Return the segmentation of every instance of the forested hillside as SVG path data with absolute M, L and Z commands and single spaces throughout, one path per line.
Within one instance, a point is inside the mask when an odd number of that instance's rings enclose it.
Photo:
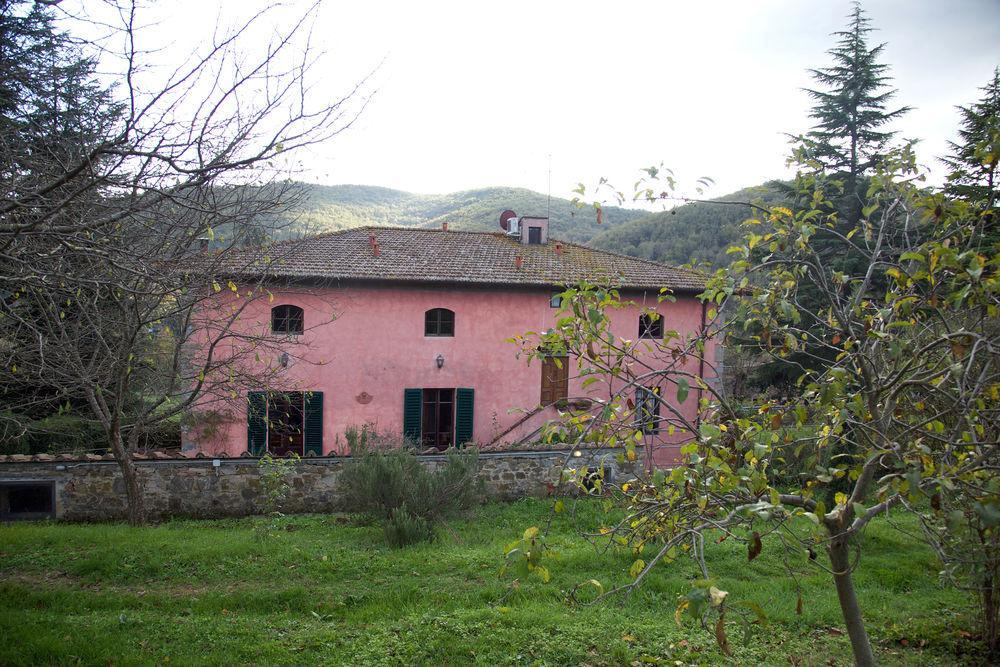
M 429 227 L 438 227 L 446 221 L 453 230 L 497 230 L 499 214 L 506 209 L 512 209 L 520 215 L 545 215 L 549 211 L 552 235 L 568 241 L 586 242 L 603 229 L 615 227 L 647 215 L 644 211 L 612 207 L 605 207 L 602 224 L 597 225 L 595 211 L 591 208 L 577 208 L 570 200 L 554 197 L 548 202 L 546 195 L 521 188 L 493 187 L 439 195 L 414 194 L 382 187 L 353 185 L 324 186 L 302 184 L 305 190 L 301 209 L 297 216 L 295 231 L 321 232 L 372 224 Z
M 689 203 L 669 211 L 652 213 L 635 209 L 605 207 L 602 223 L 598 226 L 594 209 L 590 207 L 578 208 L 570 200 L 554 197 L 548 202 L 546 195 L 522 188 L 492 187 L 440 195 L 422 195 L 378 186 L 346 185 L 329 186 L 301 184 L 301 203 L 296 209 L 293 222 L 282 235 L 324 232 L 367 225 L 407 226 L 437 228 L 445 221 L 454 230 L 496 230 L 500 212 L 509 208 L 522 215 L 551 215 L 551 232 L 554 237 L 638 257 L 676 265 L 691 262 L 708 262 L 717 265 L 727 262 L 725 250 L 740 234 L 739 224 L 751 215 L 750 207 L 735 204 L 742 202 L 773 204 L 780 198 L 778 181 L 744 189 L 708 202 Z
M 690 262 L 708 262 L 717 266 L 727 263 L 726 248 L 740 236 L 740 223 L 752 215 L 750 207 L 733 204 L 735 202 L 774 203 L 780 198 L 778 182 L 770 182 L 762 185 L 744 189 L 708 202 L 689 203 L 671 210 L 650 214 L 603 231 L 591 237 L 590 246 L 671 264 L 684 264 Z

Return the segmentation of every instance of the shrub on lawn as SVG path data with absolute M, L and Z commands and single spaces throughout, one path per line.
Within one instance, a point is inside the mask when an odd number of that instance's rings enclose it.
M 467 509 L 478 502 L 482 496 L 483 483 L 479 476 L 478 452 L 474 449 L 451 450 L 444 461 L 432 469 L 426 465 L 409 449 L 400 448 L 387 450 L 377 446 L 378 437 L 370 437 L 368 447 L 356 453 L 345 465 L 339 479 L 344 506 L 355 512 L 370 514 L 382 520 L 388 541 L 396 547 L 432 538 L 435 524 L 442 519 Z
M 383 524 L 384 536 L 391 547 L 398 548 L 425 541 L 432 541 L 437 536 L 432 523 L 426 519 L 412 514 L 405 504 L 393 510 Z

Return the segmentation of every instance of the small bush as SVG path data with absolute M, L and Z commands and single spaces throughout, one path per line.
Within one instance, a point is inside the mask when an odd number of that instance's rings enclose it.
M 437 537 L 432 523 L 426 519 L 412 514 L 405 504 L 399 508 L 392 510 L 388 518 L 384 521 L 383 530 L 387 543 L 394 548 L 399 548 L 426 541 L 432 541 Z
M 261 512 L 268 517 L 267 521 L 254 523 L 257 539 L 264 539 L 270 536 L 277 528 L 277 519 L 282 516 L 281 510 L 290 490 L 290 477 L 294 471 L 294 467 L 298 460 L 297 456 L 292 459 L 274 458 L 267 452 L 260 460 L 258 464 L 258 472 L 260 483 L 260 494 L 258 498 L 258 505 Z
M 344 434 L 349 453 L 359 455 L 373 450 L 382 451 L 390 451 L 399 449 L 418 450 L 418 443 L 400 433 L 378 432 L 376 424 L 368 422 L 359 427 L 352 425 L 346 428 Z
M 369 435 L 367 448 L 355 454 L 345 465 L 339 479 L 343 505 L 353 512 L 372 515 L 383 521 L 387 539 L 393 544 L 399 537 L 398 544 L 408 543 L 399 536 L 406 535 L 429 539 L 433 536 L 435 524 L 442 519 L 469 508 L 480 501 L 483 491 L 483 483 L 479 476 L 478 453 L 473 449 L 449 452 L 445 461 L 433 469 L 423 464 L 411 450 L 403 448 L 387 450 L 378 446 L 380 438 Z
M 363 451 L 367 449 L 369 435 L 372 431 L 371 425 L 366 423 L 360 429 L 356 426 L 352 425 L 346 428 L 344 434 L 348 447 L 349 452 Z

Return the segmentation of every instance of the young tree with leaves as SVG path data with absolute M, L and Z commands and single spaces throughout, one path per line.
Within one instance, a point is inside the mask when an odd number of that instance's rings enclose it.
M 739 610 L 738 602 L 711 584 L 703 546 L 722 538 L 746 542 L 750 561 L 765 549 L 778 548 L 787 567 L 820 567 L 830 572 L 857 665 L 874 665 L 875 658 L 853 582 L 853 572 L 863 565 L 861 536 L 870 521 L 934 499 L 959 484 L 974 487 L 980 518 L 995 532 L 1000 511 L 1000 477 L 996 427 L 1000 413 L 1000 333 L 992 324 L 1000 314 L 1000 259 L 981 250 L 976 218 L 965 205 L 917 190 L 913 151 L 906 149 L 884 155 L 867 191 L 866 218 L 844 233 L 826 195 L 830 176 L 805 162 L 793 185 L 805 207 L 774 207 L 748 221 L 745 239 L 732 249 L 736 261 L 716 273 L 701 298 L 713 305 L 705 332 L 685 338 L 673 336 L 656 345 L 659 358 L 678 359 L 678 365 L 652 370 L 607 332 L 607 311 L 621 306 L 616 294 L 589 288 L 565 293 L 569 316 L 558 327 L 523 342 L 530 352 L 560 346 L 578 360 L 580 374 L 597 379 L 612 389 L 592 413 L 567 416 L 558 427 L 569 442 L 636 447 L 637 406 L 630 400 L 635 387 L 652 383 L 674 388 L 659 395 L 661 426 L 691 435 L 678 466 L 613 488 L 625 517 L 594 535 L 635 550 L 639 557 L 632 569 L 634 580 L 605 594 L 634 591 L 653 568 L 687 555 L 693 557 L 704 579 L 678 605 L 712 619 L 721 648 L 728 650 L 724 622 Z M 735 333 L 753 330 L 761 347 L 782 358 L 809 347 L 820 350 L 831 362 L 804 372 L 790 401 L 763 403 L 750 414 L 718 388 L 683 370 L 682 360 Z M 829 252 L 814 245 L 822 229 L 849 251 L 866 257 L 862 270 L 851 272 L 828 266 Z M 821 296 L 820 308 L 804 310 L 799 297 L 807 287 Z M 789 460 L 798 459 L 801 471 L 791 482 L 783 469 Z M 696 418 L 687 417 L 679 406 L 694 399 L 700 403 Z M 721 319 L 721 307 L 736 310 L 736 317 Z
M 943 576 L 955 586 L 973 592 L 978 601 L 981 637 L 992 659 L 1000 658 L 1000 508 L 988 501 L 990 493 L 995 493 L 997 470 L 983 469 L 980 474 L 963 478 L 943 487 L 932 498 L 930 507 L 912 507 L 920 516 L 924 534 L 944 564 Z M 951 143 L 951 154 L 942 160 L 952 169 L 945 190 L 955 201 L 949 205 L 963 208 L 978 224 L 977 244 L 983 255 L 995 257 L 1000 249 L 1000 236 L 997 232 L 997 166 L 1000 155 L 1000 69 L 995 69 L 993 79 L 983 89 L 983 98 L 966 107 L 959 107 L 962 118 L 959 143 Z M 984 437 L 997 441 L 997 426 L 994 420 Z M 956 313 L 952 325 L 960 326 L 966 322 L 965 314 Z M 995 319 L 989 326 L 995 331 L 999 328 Z M 964 350 L 962 342 L 956 350 Z

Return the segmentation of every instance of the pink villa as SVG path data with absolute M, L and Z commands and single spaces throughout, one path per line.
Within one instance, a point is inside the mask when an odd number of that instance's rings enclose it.
M 378 430 L 403 433 L 426 448 L 441 449 L 472 442 L 487 448 L 519 448 L 536 440 L 540 427 L 570 400 L 588 397 L 573 363 L 528 362 L 507 339 L 515 335 L 551 328 L 559 312 L 558 292 L 581 281 L 612 281 L 635 306 L 611 314 L 614 335 L 631 340 L 661 336 L 666 328 L 687 335 L 704 326 L 705 309 L 696 296 L 705 287 L 698 273 L 548 238 L 547 218 L 506 219 L 507 230 L 493 233 L 405 228 L 366 227 L 285 242 L 286 253 L 268 269 L 267 281 L 273 298 L 254 300 L 240 318 L 270 328 L 280 353 L 281 392 L 259 387 L 209 435 L 192 430 L 183 435 L 186 452 L 229 456 L 296 453 L 305 457 L 348 453 L 344 430 L 372 423 Z M 682 435 L 653 427 L 645 436 L 645 462 L 648 467 L 675 463 Z M 661 286 L 671 289 L 676 301 L 656 304 Z M 643 307 L 654 307 L 662 316 L 656 321 L 642 316 Z M 689 399 L 681 408 L 694 414 L 697 402 Z M 695 368 L 710 368 L 713 364 L 695 363 Z

